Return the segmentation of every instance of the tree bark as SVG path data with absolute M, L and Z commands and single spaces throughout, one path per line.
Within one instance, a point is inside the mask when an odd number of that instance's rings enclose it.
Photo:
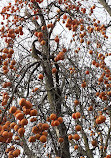
M 23 139 L 23 144 L 24 154 L 27 155 L 28 158 L 40 158 L 31 150 L 30 149 L 27 144 L 26 140 L 23 138 L 22 141 Z
M 55 101 L 55 94 L 54 90 L 55 92 L 54 87 L 53 80 L 52 76 L 51 67 L 50 61 L 46 60 L 44 60 L 43 67 L 44 72 L 46 76 L 45 79 L 45 85 L 47 93 L 49 104 L 50 104 L 51 112 L 55 112 L 55 107 L 54 109 Z
M 60 131 L 60 135 L 63 136 L 64 140 L 62 147 L 61 158 L 70 158 L 69 145 L 69 143 L 66 131 L 67 131 L 66 127 L 64 123 L 63 122 L 60 126 L 59 131 Z
M 54 112 L 57 113 L 58 117 L 61 113 L 61 94 L 59 90 L 58 92 L 58 88 L 60 87 L 56 87 L 55 89 L 53 82 L 52 71 L 50 70 L 52 70 L 50 61 L 46 60 L 47 61 L 44 61 L 43 65 L 43 69 L 45 73 L 46 77 L 45 78 L 45 83 L 46 81 L 45 85 L 47 92 L 48 99 L 50 106 L 51 109 L 50 112 Z M 68 137 L 66 133 L 67 129 L 66 131 L 66 127 L 64 123 L 63 122 L 60 126 L 59 124 L 59 128 L 58 128 L 60 136 L 64 138 L 64 140 L 63 144 L 60 145 L 60 153 L 58 150 L 56 154 L 62 158 L 70 158 L 69 145 Z

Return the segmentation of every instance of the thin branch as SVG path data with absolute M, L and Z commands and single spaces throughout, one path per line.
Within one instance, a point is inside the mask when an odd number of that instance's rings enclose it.
M 25 76 L 25 75 L 29 68 L 33 66 L 39 62 L 36 62 L 32 64 L 28 67 L 27 68 L 23 74 L 21 78 L 15 87 L 12 93 L 12 96 L 11 96 L 7 105 L 2 115 L 0 121 L 0 125 L 2 123 L 3 117 L 4 117 L 6 112 L 10 106 L 10 104 L 11 104 L 15 93 L 17 88 L 21 82 L 22 80 Z
M 29 77 L 28 84 L 27 93 L 26 98 L 27 98 L 29 94 L 29 90 L 31 78 L 32 75 L 37 69 L 40 65 L 40 64 L 39 62 L 35 68 L 34 68 Z

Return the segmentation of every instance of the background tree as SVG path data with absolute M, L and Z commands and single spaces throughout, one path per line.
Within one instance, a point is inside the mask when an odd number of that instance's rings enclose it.
M 97 156 L 101 158 L 109 158 L 111 153 L 111 140 L 110 138 L 111 130 L 111 74 L 110 69 L 105 62 L 106 58 L 110 58 L 110 45 L 107 33 L 110 25 L 110 20 L 105 23 L 95 18 L 95 13 L 97 12 L 96 5 L 92 1 L 74 1 L 60 0 L 56 1 L 28 0 L 16 0 L 11 2 L 10 2 L 3 7 L 0 13 L 3 19 L 1 22 L 1 27 L 0 31 L 1 35 L 0 66 L 1 82 L 0 89 L 1 87 L 0 136 L 1 150 L 0 152 L 1 156 L 10 158 L 17 157 L 42 158 L 46 157 L 67 158 L 77 157 L 82 158 L 96 158 Z M 105 5 L 109 6 L 108 2 L 104 1 Z M 110 14 L 106 7 L 102 4 L 109 14 Z

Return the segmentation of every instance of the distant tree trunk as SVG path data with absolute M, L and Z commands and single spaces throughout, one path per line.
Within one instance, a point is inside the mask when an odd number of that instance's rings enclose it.
M 103 6 L 109 14 L 111 17 L 111 10 L 110 6 L 106 3 L 106 0 L 99 0 L 101 4 L 102 6 L 103 4 Z

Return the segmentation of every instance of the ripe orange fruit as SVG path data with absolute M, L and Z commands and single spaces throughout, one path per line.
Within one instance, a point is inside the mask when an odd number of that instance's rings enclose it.
M 34 136 L 30 136 L 28 140 L 30 142 L 35 142 L 36 141 L 36 137 Z
M 37 111 L 38 110 L 34 109 L 30 111 L 30 116 L 36 116 L 37 115 Z
M 36 126 L 33 126 L 32 129 L 32 133 L 37 134 L 39 130 L 40 129 Z
M 2 51 L 4 52 L 2 53 L 8 53 L 8 49 L 6 48 L 5 47 Z
M 13 114 L 14 113 L 16 112 L 17 108 L 18 107 L 13 106 L 11 108 L 10 106 L 9 112 Z
M 34 122 L 38 119 L 36 118 L 32 118 L 31 117 L 30 122 Z
M 5 142 L 5 138 L 2 136 L 0 136 L 0 142 Z
M 7 69 L 8 70 L 4 70 L 3 73 L 6 74 L 7 74 L 9 70 Z
M 70 140 L 72 140 L 73 136 L 72 138 L 72 135 L 69 135 L 68 138 Z
M 42 135 L 45 135 L 47 138 L 48 132 L 44 131 L 43 130 Z
M 88 111 L 92 111 L 93 110 L 93 106 L 89 106 L 91 107 L 88 107 Z
M 81 131 L 81 126 L 80 125 L 76 125 L 75 130 L 77 131 Z
M 66 18 L 67 20 L 67 15 L 65 13 L 63 16 L 64 21 Z
M 59 43 L 59 39 L 57 35 L 55 38 L 55 42 Z
M 20 31 L 22 31 L 22 26 L 19 26 L 18 29 Z
M 42 129 L 44 130 L 48 130 L 49 129 L 49 125 L 47 123 L 43 123 L 45 124 L 42 124 Z
M 38 32 L 35 32 L 34 34 L 37 38 L 38 36 Z
M 46 29 L 46 26 L 42 26 L 41 29 L 44 30 Z
M 80 112 L 76 112 L 75 115 L 76 119 L 80 118 L 81 117 L 81 113 Z
M 74 100 L 74 104 L 77 105 L 79 104 L 79 102 L 76 98 L 76 100 Z
M 30 101 L 26 101 L 25 107 L 27 108 L 25 109 L 31 109 L 32 107 L 32 103 Z
M 2 128 L 2 130 L 8 130 L 8 126 L 7 125 L 3 125 Z
M 10 87 L 11 86 L 11 82 L 7 82 L 7 86 Z
M 15 65 L 16 63 L 15 59 L 14 61 L 13 59 L 11 62 L 11 65 Z
M 99 78 L 98 79 L 99 82 L 103 82 L 103 78 L 101 77 Z
M 61 143 L 65 140 L 63 138 L 59 138 L 58 141 L 60 143 Z
M 61 124 L 63 122 L 63 118 L 62 117 L 58 117 L 57 121 L 58 120 Z
M 12 114 L 15 116 L 17 115 L 15 114 L 21 113 L 21 110 L 17 109 L 15 113 Z
M 43 33 L 42 32 L 38 32 L 38 37 L 41 38 L 43 37 Z
M 15 136 L 14 139 L 15 140 L 20 140 L 19 136 Z
M 51 126 L 55 127 L 53 126 L 55 126 L 54 121 L 53 119 L 51 122 Z
M 89 73 L 88 69 L 86 72 L 85 70 L 85 74 L 88 75 Z
M 21 106 L 25 106 L 26 102 L 26 99 L 25 98 L 21 98 L 19 101 L 19 105 Z
M 18 125 L 15 125 L 14 128 L 15 131 L 18 131 L 19 127 Z
M 7 60 L 3 62 L 3 65 L 7 66 L 8 65 L 8 61 Z
M 6 54 L 2 54 L 2 59 L 6 59 L 7 57 L 7 55 Z
M 40 137 L 40 134 L 37 133 L 35 136 L 38 141 Z
M 24 114 L 22 113 L 17 113 L 15 117 L 19 120 L 22 120 L 24 118 Z
M 4 124 L 7 126 L 10 126 L 10 123 L 12 122 L 8 121 Z
M 20 150 L 19 149 L 15 149 L 17 150 L 13 151 L 12 155 L 15 157 L 18 157 L 20 154 Z
M 8 138 L 8 131 L 4 131 L 2 134 L 2 135 L 4 138 Z
M 86 86 L 86 82 L 83 82 L 81 85 L 82 88 L 85 88 Z
M 96 140 L 92 140 L 92 142 L 91 142 L 93 146 L 97 146 L 97 141 Z
M 72 116 L 73 119 L 76 119 L 75 113 L 73 113 Z
M 59 52 L 58 56 L 59 60 L 64 60 L 64 52 Z
M 93 54 L 93 51 L 91 50 L 90 49 L 89 54 Z
M 55 120 L 57 118 L 56 114 L 52 113 L 50 116 L 50 118 L 51 120 Z
M 106 118 L 105 116 L 101 115 L 97 118 L 101 121 L 101 123 L 105 122 Z
M 47 141 L 47 137 L 44 135 L 43 135 L 38 139 L 43 143 L 45 143 Z
M 111 158 L 111 153 L 110 155 L 106 155 L 106 158 Z
M 15 128 L 13 127 L 17 124 L 14 122 L 13 121 L 10 125 L 11 128 Z
M 5 64 L 2 68 L 3 70 L 7 70 L 7 66 Z
M 57 71 L 58 70 L 54 67 L 53 69 L 52 67 L 52 73 L 56 73 Z
M 19 128 L 18 130 L 18 134 L 20 135 L 21 138 L 24 134 L 25 132 L 25 129 L 23 128 Z
M 78 149 L 78 145 L 75 145 L 74 148 L 76 151 Z
M 74 140 L 78 141 L 80 138 L 81 137 L 77 134 L 74 134 L 73 137 Z
M 64 53 L 68 50 L 66 48 L 62 48 L 62 50 Z
M 48 117 L 47 116 L 46 121 L 50 122 L 50 118 Z
M 13 133 L 12 132 L 8 132 L 8 136 L 11 140 L 12 139 Z
M 20 121 L 21 126 L 22 124 L 23 126 L 28 124 L 28 120 L 24 118 Z
M 39 88 L 36 87 L 34 90 L 35 93 Z
M 43 39 L 41 42 L 41 45 L 45 45 L 46 43 Z
M 38 77 L 40 80 L 43 80 L 43 74 L 39 74 Z
M 55 120 L 54 123 L 55 126 L 57 126 L 61 123 L 57 120 Z

